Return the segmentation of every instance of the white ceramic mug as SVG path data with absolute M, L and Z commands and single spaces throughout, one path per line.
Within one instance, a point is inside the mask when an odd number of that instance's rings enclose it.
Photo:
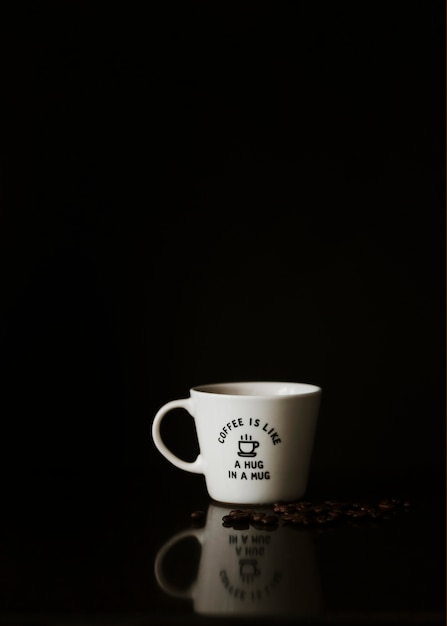
M 270 532 L 252 527 L 242 530 L 222 526 L 222 516 L 228 513 L 228 508 L 209 504 L 205 528 L 188 528 L 176 534 L 159 549 L 154 562 L 154 573 L 159 586 L 168 594 L 178 598 L 192 601 L 195 612 L 203 615 L 228 617 L 242 615 L 302 617 L 313 618 L 322 612 L 322 595 L 320 578 L 312 533 L 307 530 L 281 526 Z M 178 588 L 173 581 L 173 576 L 166 564 L 168 554 L 179 544 L 193 536 L 201 546 L 201 551 L 196 579 L 186 588 Z M 196 566 L 191 558 L 190 568 L 193 572 Z
M 153 421 L 152 434 L 156 447 L 173 465 L 185 471 L 204 474 L 207 490 L 212 499 L 225 503 L 246 504 L 270 503 L 281 500 L 288 501 L 301 498 L 306 490 L 321 395 L 321 388 L 309 384 L 289 382 L 239 382 L 204 385 L 190 389 L 190 397 L 169 402 L 159 409 Z M 163 442 L 160 432 L 161 421 L 169 411 L 180 407 L 186 409 L 194 418 L 200 452 L 193 462 L 182 460 L 171 452 Z

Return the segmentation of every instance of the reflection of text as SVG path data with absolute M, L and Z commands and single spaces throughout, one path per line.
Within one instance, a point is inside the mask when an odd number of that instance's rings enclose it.
M 220 576 L 221 580 L 227 592 L 231 595 L 244 601 L 246 597 L 246 591 L 237 586 L 236 586 L 231 583 L 226 571 L 227 570 L 220 570 Z
M 229 535 L 229 543 L 234 546 L 237 556 L 254 557 L 262 557 L 264 554 L 265 546 L 269 546 L 271 537 L 268 535 L 251 535 L 244 534 L 240 535 Z
M 282 577 L 281 572 L 276 571 L 268 578 L 266 583 L 260 585 L 253 589 L 248 585 L 246 589 L 232 583 L 225 569 L 222 569 L 219 573 L 222 584 L 228 593 L 232 596 L 242 601 L 260 601 L 266 596 L 270 595 L 271 593 L 280 581 Z
M 237 544 L 242 543 L 243 545 L 252 544 L 256 544 L 269 545 L 271 538 L 269 535 L 259 535 L 237 534 L 229 534 L 229 544 Z
M 230 579 L 230 576 L 224 568 L 220 572 L 220 579 L 228 593 L 239 600 L 250 602 L 260 600 L 271 592 L 282 578 L 282 574 L 276 570 L 272 572 L 264 570 L 267 563 L 265 559 L 271 543 L 271 535 L 255 534 L 229 534 L 229 544 L 234 550 L 234 555 L 238 559 L 239 569 L 239 579 L 237 583 Z

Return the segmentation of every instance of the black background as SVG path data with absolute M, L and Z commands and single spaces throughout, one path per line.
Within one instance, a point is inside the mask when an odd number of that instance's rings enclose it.
M 153 447 L 149 431 L 154 413 L 165 401 L 186 396 L 191 385 L 234 380 L 291 380 L 320 384 L 324 393 L 312 467 L 313 478 L 383 480 L 410 488 L 418 481 L 444 479 L 445 428 L 445 3 L 421 2 L 328 3 L 282 2 L 262 3 L 172 3 L 161 10 L 152 2 L 143 8 L 41 3 L 26 4 L 2 20 L 4 101 L 2 155 L 0 360 L 1 458 L 6 482 L 40 471 L 94 475 L 132 472 L 158 484 L 168 465 Z M 185 458 L 193 457 L 196 444 L 190 418 L 173 414 L 167 440 Z

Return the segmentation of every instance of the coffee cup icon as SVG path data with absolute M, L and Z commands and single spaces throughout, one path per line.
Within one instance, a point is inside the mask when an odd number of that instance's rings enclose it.
M 260 575 L 261 573 L 258 567 L 258 559 L 239 559 L 239 570 L 240 578 L 245 582 L 249 581 L 253 581 L 256 577 Z
M 244 457 L 253 457 L 257 454 L 255 451 L 260 445 L 258 441 L 252 440 L 251 436 L 245 435 L 245 438 L 241 438 L 238 442 L 238 449 L 239 447 L 238 455 Z

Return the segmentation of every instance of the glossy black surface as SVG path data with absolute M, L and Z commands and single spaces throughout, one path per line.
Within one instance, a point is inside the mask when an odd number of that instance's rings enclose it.
M 0 24 L 3 43 L 0 249 L 0 626 L 195 624 L 238 622 L 233 605 L 211 618 L 200 613 L 200 598 L 231 601 L 230 586 L 260 598 L 252 623 L 273 622 L 263 593 L 283 593 L 274 620 L 295 623 L 444 624 L 445 560 L 445 7 L 442 2 L 312 2 L 228 3 L 190 2 L 133 4 L 10 3 Z M 396 495 L 414 500 L 413 510 L 379 525 L 345 525 L 320 531 L 278 528 L 262 554 L 235 552 L 247 544 L 231 541 L 217 521 L 207 521 L 205 545 L 190 537 L 167 552 L 164 577 L 171 591 L 161 589 L 153 568 L 160 551 L 176 534 L 190 531 L 192 510 L 210 508 L 202 477 L 179 472 L 160 457 L 149 439 L 151 419 L 164 402 L 187 396 L 190 386 L 238 380 L 281 380 L 313 383 L 323 388 L 308 497 L 372 499 Z M 165 441 L 173 451 L 192 460 L 198 451 L 191 416 L 171 413 L 165 422 Z M 196 580 L 196 597 L 182 597 Z M 229 550 L 213 551 L 225 536 Z
M 36 473 L 15 484 L 15 490 L 3 485 L 1 552 L 1 624 L 121 624 L 192 624 L 272 620 L 285 623 L 444 624 L 445 574 L 445 511 L 442 483 L 415 481 L 413 487 L 401 480 L 343 480 L 337 486 L 327 480 L 309 486 L 308 499 L 327 499 L 350 496 L 364 501 L 395 495 L 400 484 L 412 502 L 411 509 L 379 522 L 345 522 L 333 527 L 302 529 L 281 525 L 273 530 L 223 528 L 222 518 L 232 507 L 209 501 L 201 478 L 165 467 L 158 467 L 162 483 L 153 476 L 129 475 L 56 475 Z M 191 520 L 191 512 L 202 509 L 208 517 L 201 527 Z

